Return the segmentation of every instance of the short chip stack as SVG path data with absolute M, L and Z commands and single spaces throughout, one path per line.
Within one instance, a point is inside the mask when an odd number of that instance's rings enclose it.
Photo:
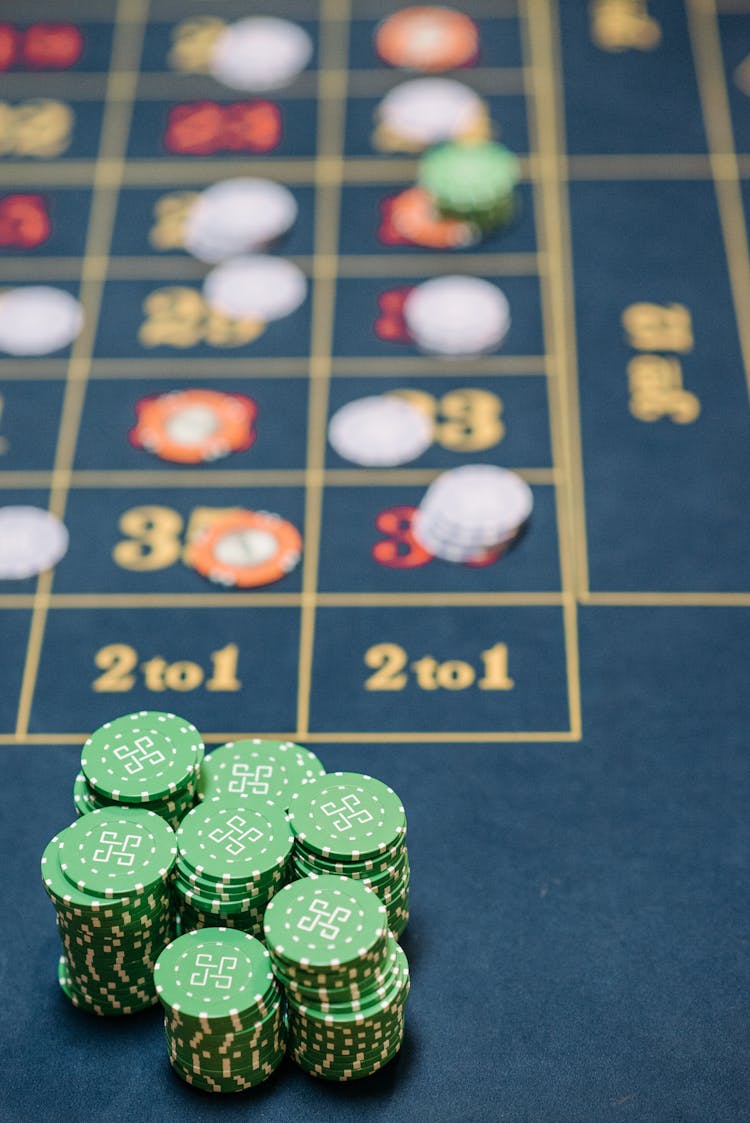
M 420 349 L 428 353 L 453 357 L 472 356 L 491 352 L 499 348 L 508 332 L 511 324 L 510 306 L 505 295 L 498 286 L 484 279 L 460 275 L 446 275 L 417 284 L 408 294 L 403 304 L 403 318 L 409 334 Z
M 519 163 L 515 155 L 504 146 L 492 141 L 474 143 L 450 142 L 436 146 L 423 156 L 420 162 L 417 183 L 428 192 L 442 216 L 470 223 L 484 234 L 506 225 L 512 219 L 515 209 L 515 193 L 520 177 Z
M 154 972 L 156 991 L 165 1011 L 165 1029 L 170 1063 L 181 1079 L 207 1092 L 235 1092 L 254 1087 L 267 1079 L 280 1064 L 285 1052 L 285 1030 L 282 1005 L 282 992 L 271 970 L 269 955 L 261 943 L 250 935 L 223 927 L 190 932 L 177 938 L 160 954 Z
M 488 463 L 465 466 L 440 474 L 428 489 L 416 512 L 412 522 L 413 533 L 418 542 L 433 555 L 447 561 L 463 563 L 480 559 L 487 550 L 496 550 L 509 544 L 518 534 L 531 515 L 533 507 L 533 494 L 528 484 L 514 472 Z
M 144 809 L 112 808 L 94 810 L 55 836 L 44 850 L 41 866 L 44 885 L 57 911 L 57 924 L 63 947 L 58 973 L 61 988 L 73 1004 L 100 1015 L 130 1014 L 154 1004 L 155 996 L 152 973 L 157 957 L 172 937 L 169 879 L 177 854 L 174 833 L 161 817 Z
M 294 842 L 283 808 L 259 799 L 253 801 L 236 798 L 234 802 L 227 799 L 203 801 L 187 815 L 177 831 L 178 856 L 174 884 L 176 902 L 183 931 L 219 926 L 240 929 L 258 936 L 262 931 L 263 916 L 268 901 L 291 877 L 291 858 Z
M 385 907 L 366 885 L 348 878 L 328 875 L 301 879 L 284 888 L 266 908 L 265 933 L 275 973 L 286 990 L 289 1049 L 296 1062 L 309 1073 L 329 1080 L 342 1081 L 366 1077 L 384 1066 L 397 1054 L 403 1041 L 404 1011 L 409 991 L 409 970 L 405 955 L 390 932 Z
M 408 924 L 410 868 L 406 843 L 406 818 L 404 808 L 396 793 L 380 781 L 362 774 L 338 772 L 327 775 L 299 792 L 292 801 L 289 817 L 295 840 L 293 864 L 296 877 L 304 877 L 315 874 L 344 875 L 374 890 L 386 908 L 389 928 L 398 937 Z
M 107 722 L 94 732 L 84 744 L 81 757 L 81 770 L 74 783 L 74 802 L 77 813 L 83 814 L 92 808 L 131 806 L 155 812 L 175 829 L 195 801 L 204 746 L 198 730 L 187 720 L 174 714 L 155 711 L 139 711 Z
M 269 801 L 288 811 L 293 793 L 325 774 L 325 769 L 316 755 L 304 747 L 289 741 L 276 741 L 250 738 L 220 745 L 206 757 L 202 765 L 198 789 L 199 800 L 219 799 L 223 801 L 233 801 L 246 798 Z

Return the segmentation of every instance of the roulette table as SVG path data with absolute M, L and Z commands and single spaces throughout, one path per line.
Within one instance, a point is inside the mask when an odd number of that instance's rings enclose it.
M 743 0 L 465 0 L 460 7 L 477 39 L 455 40 L 439 69 L 478 94 L 495 136 L 520 159 L 513 221 L 471 244 L 422 245 L 396 225 L 397 201 L 418 180 L 420 151 L 379 139 L 374 120 L 383 97 L 408 76 L 409 30 L 384 46 L 381 21 L 402 6 L 381 0 L 150 0 L 29 0 L 0 7 L 0 505 L 48 510 L 68 531 L 53 566 L 0 580 L 0 755 L 2 856 L 0 1118 L 5 1121 L 238 1119 L 255 1110 L 266 1120 L 596 1121 L 601 1119 L 735 1121 L 750 1115 L 747 911 L 750 390 L 750 4 Z M 196 725 L 209 748 L 247 736 L 294 740 L 316 752 L 326 769 L 372 774 L 397 790 L 408 812 L 412 918 L 401 941 L 412 968 L 404 1044 L 397 1058 L 368 1080 L 338 1085 L 315 1080 L 286 1059 L 267 1083 L 236 1096 L 207 1096 L 170 1072 L 158 1011 L 107 1020 L 72 1008 L 58 988 L 55 921 L 38 873 L 47 840 L 74 818 L 72 790 L 84 738 L 113 716 L 141 710 L 176 711 Z M 277 181 L 293 193 L 297 218 L 275 249 L 305 274 L 306 294 L 287 316 L 267 322 L 218 315 L 201 293 L 208 265 L 183 249 L 186 207 L 211 184 L 242 175 Z M 438 474 L 476 462 L 512 470 L 533 492 L 533 515 L 511 547 L 465 565 L 421 549 L 410 522 Z M 421 350 L 404 326 L 404 303 L 416 286 L 445 275 L 476 276 L 501 288 L 511 315 L 501 346 L 450 358 Z M 206 48 L 227 23 L 268 11 L 305 29 L 312 52 L 295 77 L 259 92 L 228 87 L 208 70 Z M 138 444 L 145 404 L 171 392 L 212 391 L 245 403 L 244 429 L 226 457 L 179 463 Z M 342 458 L 326 438 L 330 417 L 353 399 L 399 392 L 430 418 L 432 443 L 406 465 L 371 467 Z M 193 551 L 208 527 L 238 508 L 280 516 L 268 526 L 284 559 L 267 580 L 211 582 Z M 40 285 L 73 296 L 83 320 L 63 346 L 9 347 L 8 291 Z M 31 335 L 55 334 L 44 303 Z

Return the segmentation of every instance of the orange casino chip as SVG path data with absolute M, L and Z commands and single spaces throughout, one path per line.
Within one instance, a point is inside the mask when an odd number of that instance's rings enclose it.
M 444 249 L 466 248 L 480 241 L 480 233 L 473 224 L 452 218 L 442 217 L 436 209 L 432 196 L 423 188 L 417 186 L 407 189 L 389 200 L 387 220 L 398 240 L 429 248 Z
M 190 546 L 189 563 L 198 573 L 216 583 L 241 588 L 249 588 L 267 585 L 279 580 L 294 569 L 299 562 L 302 546 L 301 535 L 293 524 L 272 513 L 246 510 L 236 510 L 217 520 Z
M 466 15 L 453 9 L 440 6 L 415 6 L 403 9 L 386 18 L 377 28 L 375 34 L 375 48 L 381 59 L 392 66 L 432 73 L 440 72 L 468 65 L 477 58 L 479 46 L 478 30 L 474 22 Z
M 132 444 L 145 449 L 168 461 L 189 464 L 211 461 L 250 447 L 256 436 L 253 426 L 258 411 L 255 402 L 247 396 L 201 389 L 176 391 L 145 398 L 136 403 L 137 422 L 129 435 Z

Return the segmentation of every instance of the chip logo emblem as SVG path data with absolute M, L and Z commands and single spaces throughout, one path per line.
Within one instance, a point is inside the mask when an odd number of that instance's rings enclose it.
M 240 814 L 236 814 L 227 820 L 227 828 L 216 827 L 208 836 L 211 841 L 221 845 L 231 857 L 237 857 L 247 849 L 247 845 L 258 842 L 264 837 L 263 832 L 253 825 L 248 828 L 247 822 Z
M 104 864 L 114 861 L 118 865 L 124 867 L 132 867 L 135 857 L 134 851 L 141 845 L 141 835 L 128 834 L 122 840 L 117 832 L 112 830 L 102 830 L 99 838 L 100 848 L 94 852 L 94 862 Z
M 362 825 L 373 820 L 373 815 L 364 806 L 358 796 L 353 793 L 348 793 L 341 801 L 340 805 L 330 802 L 321 805 L 320 810 L 327 816 L 332 819 L 331 825 L 340 833 L 350 830 L 356 824 Z
M 273 768 L 269 765 L 258 764 L 255 769 L 251 770 L 250 766 L 242 762 L 236 762 L 232 768 L 232 779 L 227 786 L 230 793 L 244 794 L 247 789 L 253 794 L 260 795 L 268 795 L 270 788 L 269 780 L 273 777 Z
M 322 938 L 328 940 L 336 940 L 340 933 L 341 925 L 347 922 L 351 916 L 351 910 L 341 906 L 332 907 L 322 898 L 318 898 L 310 904 L 309 911 L 301 917 L 297 925 L 298 929 L 309 933 L 318 929 Z
M 145 764 L 158 765 L 163 763 L 166 759 L 164 755 L 155 745 L 154 741 L 148 735 L 144 735 L 134 741 L 132 746 L 128 745 L 121 745 L 114 750 L 114 754 L 120 761 L 125 762 L 125 771 L 133 775 L 145 770 Z
M 220 957 L 217 963 L 212 954 L 207 951 L 196 955 L 196 969 L 191 976 L 190 985 L 194 987 L 204 987 L 210 984 L 217 989 L 228 990 L 232 985 L 234 978 L 233 973 L 237 967 L 238 961 L 236 956 L 225 955 Z

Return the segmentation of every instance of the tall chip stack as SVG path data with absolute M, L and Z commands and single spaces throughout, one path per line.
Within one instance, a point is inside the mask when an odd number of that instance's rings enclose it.
M 309 784 L 292 799 L 288 817 L 295 838 L 293 862 L 295 875 L 299 878 L 312 875 L 342 875 L 361 882 L 376 893 L 386 907 L 389 927 L 395 936 L 401 936 L 408 922 L 410 869 L 406 841 L 406 817 L 404 807 L 395 792 L 380 781 L 358 773 L 339 772 L 329 774 Z
M 175 897 L 182 931 L 220 926 L 240 929 L 255 935 L 262 933 L 263 916 L 268 900 L 292 878 L 291 861 L 294 839 L 281 806 L 259 800 L 217 799 L 202 802 L 186 816 L 177 832 L 178 857 L 174 882 Z
M 41 864 L 43 884 L 55 907 L 63 952 L 59 962 L 58 982 L 73 1004 L 99 1015 L 129 1015 L 154 1004 L 156 998 L 152 972 L 158 956 L 172 937 L 169 878 L 177 855 L 174 833 L 159 815 L 141 809 L 111 808 L 94 810 L 56 835 L 45 848 Z
M 82 749 L 81 770 L 74 783 L 74 804 L 78 814 L 84 814 L 91 809 L 121 806 L 138 807 L 158 814 L 175 829 L 195 801 L 204 747 L 200 734 L 193 724 L 178 715 L 156 711 L 141 711 L 119 717 L 103 725 L 88 738 Z
M 403 1040 L 405 1006 L 410 986 L 407 959 L 389 929 L 387 911 L 377 896 L 362 883 L 345 877 L 325 875 L 300 879 L 285 887 L 267 906 L 264 928 L 273 968 L 286 993 L 288 1045 L 292 1057 L 307 1073 L 332 1081 L 356 1080 L 375 1073 L 397 1055 Z
M 268 953 L 260 942 L 248 934 L 223 928 L 214 928 L 182 934 L 161 953 L 154 972 L 156 991 L 165 1011 L 165 1029 L 170 1065 L 184 1081 L 207 1092 L 237 1092 L 257 1086 L 271 1075 L 284 1057 L 286 1040 L 282 1003 L 282 992 L 272 972 Z

